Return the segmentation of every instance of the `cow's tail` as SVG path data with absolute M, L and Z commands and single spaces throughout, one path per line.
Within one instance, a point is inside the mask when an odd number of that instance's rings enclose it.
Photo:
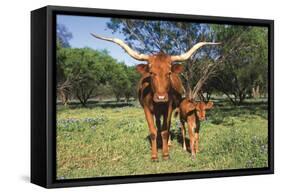
M 176 108 L 174 114 L 174 118 L 178 117 L 179 112 L 179 108 Z

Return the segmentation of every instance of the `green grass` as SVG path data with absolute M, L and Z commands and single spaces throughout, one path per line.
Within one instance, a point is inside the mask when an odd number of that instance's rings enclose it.
M 227 103 L 223 102 L 215 102 L 215 108 L 207 112 L 208 120 L 201 123 L 199 150 L 196 160 L 192 160 L 190 153 L 182 149 L 180 132 L 178 128 L 178 119 L 173 118 L 171 130 L 172 136 L 172 146 L 170 149 L 170 160 L 164 161 L 161 158 L 161 149 L 158 150 L 160 162 L 152 162 L 150 159 L 150 145 L 148 135 L 148 129 L 142 108 L 135 103 L 133 106 L 101 106 L 95 105 L 91 108 L 80 108 L 75 107 L 65 108 L 58 105 L 57 124 L 57 179 L 64 179 L 94 177 L 165 173 L 197 171 L 231 169 L 268 167 L 268 163 L 267 159 L 268 155 L 267 144 L 268 146 L 268 135 L 267 108 L 266 104 L 254 102 L 248 102 L 245 106 L 234 107 Z

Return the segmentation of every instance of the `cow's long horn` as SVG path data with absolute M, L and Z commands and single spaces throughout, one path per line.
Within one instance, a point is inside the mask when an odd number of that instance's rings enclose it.
M 179 55 L 171 56 L 171 60 L 174 61 L 182 61 L 186 60 L 191 57 L 192 54 L 201 47 L 205 45 L 214 45 L 221 44 L 221 43 L 205 42 L 200 42 L 196 44 L 190 49 L 190 50 L 183 54 Z
M 108 38 L 96 35 L 96 34 L 91 33 L 91 35 L 95 37 L 96 38 L 112 42 L 117 44 L 123 48 L 130 56 L 137 60 L 142 61 L 147 61 L 149 57 L 148 55 L 140 54 L 132 49 L 125 43 L 121 40 L 116 38 Z

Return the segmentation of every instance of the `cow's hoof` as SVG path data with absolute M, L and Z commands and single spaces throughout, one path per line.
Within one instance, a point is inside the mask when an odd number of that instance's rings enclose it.
M 152 162 L 158 162 L 159 161 L 157 156 L 152 156 L 151 158 Z
M 169 160 L 170 158 L 169 153 L 168 155 L 163 155 L 162 158 L 163 156 L 163 160 Z

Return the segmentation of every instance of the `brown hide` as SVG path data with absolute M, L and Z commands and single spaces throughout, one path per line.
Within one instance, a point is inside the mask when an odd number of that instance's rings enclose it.
M 191 101 L 187 99 L 184 99 L 181 103 L 179 108 L 180 114 L 181 127 L 183 142 L 183 147 L 185 151 L 186 149 L 185 134 L 185 123 L 187 123 L 190 142 L 190 149 L 192 156 L 193 159 L 195 159 L 196 154 L 199 150 L 199 139 L 200 121 L 205 120 L 205 118 L 206 110 L 211 109 L 213 106 L 213 102 L 203 103 L 205 102 L 197 102 Z
M 136 68 L 138 72 L 142 74 L 142 78 L 141 81 L 145 79 L 148 75 L 150 80 L 146 79 L 150 82 L 150 87 L 153 93 L 153 101 L 156 102 L 165 102 L 169 101 L 169 93 L 171 93 L 173 89 L 174 90 L 179 94 L 183 94 L 184 90 L 180 79 L 177 75 L 182 72 L 184 68 L 181 64 L 176 64 L 172 65 L 171 56 L 167 55 L 163 53 L 160 53 L 156 55 L 149 56 L 148 64 L 139 64 Z M 141 84 L 140 87 L 144 87 Z
M 152 159 L 157 160 L 157 148 L 156 143 L 157 135 L 157 129 L 161 131 L 162 141 L 162 146 L 163 158 L 166 159 L 169 157 L 168 150 L 168 142 L 171 119 L 171 115 L 174 108 L 178 106 L 181 100 L 181 97 L 184 91 L 181 81 L 177 74 L 181 73 L 184 69 L 183 65 L 177 64 L 171 64 L 174 62 L 179 62 L 188 60 L 196 50 L 205 45 L 216 45 L 221 43 L 205 42 L 200 42 L 194 45 L 187 51 L 179 55 L 167 55 L 163 53 L 159 53 L 154 55 L 147 55 L 136 51 L 120 39 L 104 37 L 91 33 L 92 36 L 99 39 L 115 43 L 121 47 L 133 58 L 140 61 L 146 61 L 148 64 L 141 64 L 136 67 L 137 71 L 143 75 L 139 83 L 138 90 L 139 101 L 144 110 L 146 119 L 149 127 L 151 140 L 152 152 Z M 162 116 L 162 125 L 160 119 Z M 155 124 L 156 123 L 157 128 L 156 130 Z M 155 116 L 155 122 L 153 121 Z
M 157 136 L 161 131 L 162 142 L 162 146 L 163 158 L 166 159 L 169 157 L 168 148 L 169 131 L 170 127 L 172 111 L 178 106 L 181 100 L 181 97 L 184 91 L 181 81 L 178 75 L 184 68 L 180 65 L 171 65 L 170 55 L 161 54 L 150 56 L 149 59 L 148 64 L 141 64 L 136 67 L 137 71 L 142 74 L 138 87 L 138 95 L 140 103 L 143 107 L 150 132 L 152 151 L 152 159 L 157 161 Z M 161 121 L 161 117 L 162 119 L 162 124 Z

